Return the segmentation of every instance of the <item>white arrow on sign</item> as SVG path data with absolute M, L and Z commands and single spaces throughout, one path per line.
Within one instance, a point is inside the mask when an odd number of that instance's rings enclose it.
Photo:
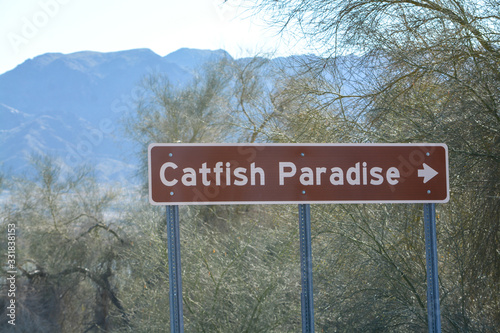
M 426 183 L 438 174 L 438 172 L 433 169 L 429 166 L 427 164 L 423 163 L 423 169 L 419 169 L 418 172 L 418 177 L 423 177 L 423 183 Z

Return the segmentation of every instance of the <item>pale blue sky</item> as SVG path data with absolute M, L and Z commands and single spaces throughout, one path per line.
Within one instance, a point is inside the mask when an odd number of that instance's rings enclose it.
M 295 42 L 288 44 L 276 36 L 276 30 L 270 30 L 259 17 L 252 16 L 239 5 L 246 0 L 234 0 L 229 2 L 233 5 L 222 4 L 223 0 L 24 0 L 0 0 L 0 75 L 28 59 L 47 52 L 69 53 L 86 50 L 106 52 L 139 48 L 149 48 L 158 54 L 163 56 L 182 47 L 206 49 L 224 49 L 236 57 L 276 51 L 275 55 L 284 55 L 304 53 L 305 49 Z

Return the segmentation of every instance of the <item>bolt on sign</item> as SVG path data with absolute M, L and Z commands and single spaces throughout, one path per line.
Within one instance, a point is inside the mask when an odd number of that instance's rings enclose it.
M 334 203 L 441 203 L 449 201 L 448 160 L 448 147 L 444 144 L 161 144 L 150 144 L 148 153 L 149 171 L 149 200 L 153 205 L 205 204 Z

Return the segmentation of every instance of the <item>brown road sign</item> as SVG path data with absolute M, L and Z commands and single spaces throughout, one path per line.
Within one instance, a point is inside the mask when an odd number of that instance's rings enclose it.
M 446 144 L 150 144 L 149 149 L 149 184 L 150 202 L 156 205 L 201 204 L 341 203 L 430 203 L 447 202 L 449 198 L 448 165 L 448 150 Z

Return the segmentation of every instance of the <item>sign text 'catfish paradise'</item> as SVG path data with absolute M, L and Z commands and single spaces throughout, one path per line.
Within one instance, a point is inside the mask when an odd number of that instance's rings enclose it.
M 442 144 L 238 144 L 150 144 L 149 149 L 149 186 L 151 203 L 158 205 L 181 204 L 233 204 L 256 203 L 325 203 L 444 202 L 448 201 L 448 155 L 447 146 Z

